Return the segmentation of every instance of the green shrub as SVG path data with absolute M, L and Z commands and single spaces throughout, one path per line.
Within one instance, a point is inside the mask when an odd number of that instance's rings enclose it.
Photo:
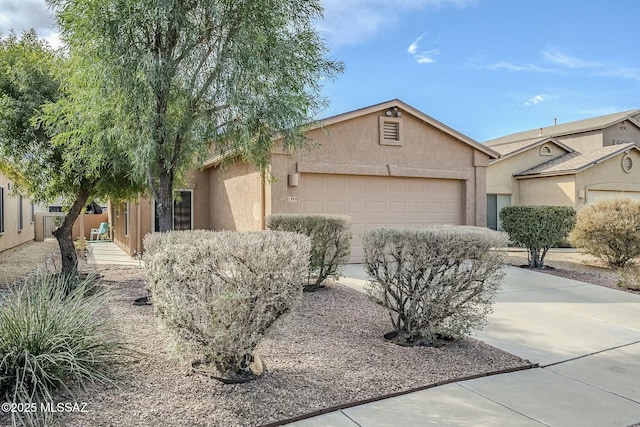
M 69 393 L 70 384 L 83 386 L 87 383 L 113 383 L 109 375 L 110 367 L 121 358 L 125 351 L 123 345 L 116 340 L 116 334 L 110 319 L 100 311 L 106 300 L 106 293 L 93 287 L 94 276 L 77 283 L 68 283 L 70 278 L 58 275 L 36 275 L 27 279 L 26 283 L 0 303 L 0 400 L 6 402 L 36 404 L 37 412 L 11 413 L 13 425 L 44 425 L 51 414 L 40 411 L 40 403 L 53 403 L 55 390 L 62 389 Z
M 583 208 L 578 212 L 576 225 L 570 236 L 571 242 L 576 246 L 582 248 L 588 253 L 592 254 L 611 266 L 624 267 L 629 260 L 640 256 L 640 202 L 625 198 L 604 200 Z
M 402 341 L 410 343 L 428 343 L 439 337 L 458 338 L 483 325 L 485 317 L 489 313 L 502 276 L 502 263 L 506 252 L 494 249 L 506 246 L 506 237 L 501 233 L 478 227 L 433 227 L 424 229 L 401 230 L 395 229 L 378 229 L 367 232 L 363 237 L 365 253 L 365 268 L 370 277 L 369 290 L 388 310 L 394 327 Z
M 350 217 L 334 215 L 316 215 L 279 214 L 267 216 L 265 225 L 270 229 L 300 233 L 310 237 L 311 241 L 311 249 L 308 285 L 303 288 L 307 291 L 316 291 L 325 279 L 332 277 L 336 279 L 340 278 L 341 268 L 349 261 L 351 237 L 352 239 Z
M 503 208 L 500 212 L 500 217 L 504 230 L 508 233 L 510 240 L 514 243 L 528 248 L 529 254 L 529 267 L 544 268 L 544 259 L 549 248 L 559 245 L 568 235 L 575 223 L 575 211 L 572 207 L 560 206 L 511 206 Z
M 145 266 L 155 311 L 166 327 L 182 342 L 204 355 L 203 362 L 212 364 L 223 378 L 232 380 L 250 378 L 254 375 L 247 363 L 254 359 L 253 350 L 268 328 L 293 305 L 302 292 L 300 284 L 308 269 L 310 241 L 306 236 L 294 233 L 275 231 L 253 232 L 174 231 L 166 233 L 156 233 L 145 236 Z

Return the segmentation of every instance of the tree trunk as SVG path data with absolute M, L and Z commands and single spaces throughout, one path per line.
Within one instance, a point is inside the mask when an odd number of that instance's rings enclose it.
M 158 220 L 159 231 L 162 232 L 173 230 L 173 175 L 172 171 L 167 171 L 163 168 L 160 169 L 160 184 L 157 192 L 156 205 Z
M 76 199 L 71 208 L 64 218 L 62 225 L 57 229 L 52 232 L 58 242 L 62 259 L 62 275 L 77 275 L 77 256 L 75 247 L 72 236 L 72 231 L 73 225 L 80 214 L 85 207 L 90 195 L 90 191 L 86 189 L 81 189 L 78 193 Z

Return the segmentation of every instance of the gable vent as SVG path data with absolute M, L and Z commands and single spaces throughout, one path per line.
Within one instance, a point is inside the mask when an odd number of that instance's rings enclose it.
M 386 122 L 385 120 L 383 127 L 383 138 L 386 140 L 399 141 L 399 122 Z
M 398 146 L 402 145 L 402 118 L 397 117 L 379 116 L 379 143 L 382 145 L 393 145 Z
M 622 160 L 622 167 L 625 172 L 629 173 L 633 167 L 633 160 L 629 155 L 625 155 Z
M 552 155 L 551 149 L 549 146 L 545 145 L 543 145 L 540 149 L 540 155 L 543 156 L 548 156 Z

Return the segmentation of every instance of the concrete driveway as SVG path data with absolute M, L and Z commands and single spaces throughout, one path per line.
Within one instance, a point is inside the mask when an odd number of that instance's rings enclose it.
M 507 267 L 506 276 L 487 327 L 475 337 L 494 346 L 539 364 L 540 368 L 455 383 L 342 410 L 290 424 L 297 427 L 321 426 L 325 427 L 480 426 L 627 426 L 640 422 L 640 296 L 515 267 Z M 341 283 L 362 291 L 367 276 L 360 265 L 348 265 Z

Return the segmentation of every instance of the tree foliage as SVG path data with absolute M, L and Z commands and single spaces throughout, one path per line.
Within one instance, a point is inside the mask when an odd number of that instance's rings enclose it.
M 32 31 L 19 38 L 12 34 L 0 41 L 0 155 L 0 167 L 15 184 L 14 191 L 28 196 L 37 202 L 47 202 L 61 197 L 69 207 L 61 226 L 53 232 L 61 248 L 63 273 L 74 273 L 78 265 L 71 234 L 73 224 L 91 197 L 125 197 L 142 189 L 130 173 L 131 168 L 124 153 L 118 151 L 115 115 L 105 102 L 101 102 L 96 86 L 87 84 L 92 78 L 89 61 L 57 54 Z
M 113 94 L 127 94 L 117 100 L 123 134 L 127 136 L 130 156 L 137 166 L 136 171 L 146 178 L 157 205 L 160 231 L 171 229 L 172 193 L 174 182 L 187 170 L 211 155 L 211 144 L 216 154 L 236 153 L 266 170 L 275 133 L 281 136 L 285 148 L 295 148 L 305 143 L 301 130 L 325 104 L 319 94 L 319 83 L 341 71 L 341 64 L 327 59 L 324 44 L 315 32 L 314 20 L 321 18 L 322 10 L 319 0 L 196 0 L 184 1 L 162 0 L 49 0 L 57 15 L 64 39 L 73 49 L 95 59 L 102 66 L 96 85 L 106 80 L 118 88 Z
M 500 212 L 500 218 L 504 229 L 508 234 L 512 242 L 528 248 L 529 254 L 529 266 L 533 268 L 544 268 L 544 259 L 548 249 L 561 243 L 567 236 L 574 226 L 576 213 L 573 208 L 564 206 L 511 206 L 503 208 Z
M 631 260 L 640 256 L 640 202 L 627 198 L 619 198 L 610 200 L 603 200 L 583 208 L 578 212 L 576 225 L 570 236 L 570 240 L 574 245 L 599 258 L 610 266 L 623 267 Z

